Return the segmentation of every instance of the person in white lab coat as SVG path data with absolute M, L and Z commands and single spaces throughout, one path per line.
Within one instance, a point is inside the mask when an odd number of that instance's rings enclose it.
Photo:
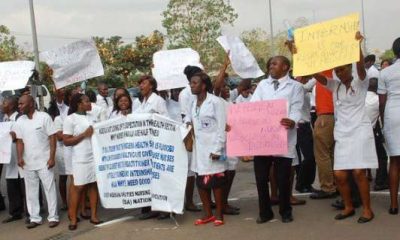
M 38 226 L 42 223 L 42 218 L 39 214 L 40 209 L 39 200 L 39 182 L 42 183 L 47 201 L 49 214 L 48 219 L 50 228 L 56 227 L 59 223 L 59 217 L 57 211 L 57 197 L 54 174 L 56 143 L 55 129 L 52 119 L 47 113 L 36 111 L 33 97 L 29 95 L 24 95 L 19 100 L 19 107 L 20 113 L 25 114 L 19 117 L 15 125 L 15 130 L 17 141 L 17 147 L 18 165 L 23 169 L 26 191 L 26 198 L 28 210 L 30 217 L 30 222 L 27 226 L 28 229 L 34 228 Z
M 304 101 L 304 95 L 302 85 L 289 77 L 288 73 L 290 68 L 290 62 L 285 56 L 275 56 L 269 62 L 269 77 L 261 81 L 258 85 L 252 97 L 251 102 L 278 99 L 286 99 L 288 102 L 288 117 L 284 118 L 280 121 L 281 125 L 288 129 L 288 154 L 281 156 L 255 156 L 254 161 L 254 168 L 258 193 L 259 207 L 259 216 L 256 222 L 259 224 L 267 222 L 273 219 L 274 215 L 272 211 L 268 183 L 271 165 L 273 165 L 277 180 L 279 192 L 279 212 L 282 218 L 282 222 L 288 223 L 293 221 L 292 208 L 290 203 L 291 187 L 290 181 L 292 162 L 295 157 L 296 153 L 297 132 L 295 127 L 301 118 L 301 111 Z
M 197 100 L 192 104 L 190 117 L 186 117 L 185 122 L 191 122 L 194 130 L 195 140 L 193 146 L 193 157 L 191 165 L 191 170 L 197 174 L 196 180 L 197 186 L 202 203 L 205 216 L 195 221 L 195 225 L 199 225 L 214 222 L 215 227 L 224 224 L 223 213 L 223 187 L 225 183 L 226 157 L 224 154 L 225 140 L 226 116 L 223 104 L 219 98 L 211 94 L 212 90 L 212 86 L 211 81 L 208 75 L 204 73 L 198 73 L 190 78 L 190 86 L 193 94 L 197 95 Z M 211 208 L 211 190 L 213 191 L 216 204 L 216 212 L 214 217 Z
M 91 214 L 90 217 L 90 222 L 95 225 L 102 223 L 97 216 L 98 190 L 96 181 L 95 164 L 93 154 L 91 139 L 93 132 L 92 126 L 94 123 L 90 117 L 86 113 L 91 110 L 91 103 L 86 95 L 80 94 L 75 94 L 71 99 L 69 114 L 64 122 L 63 129 L 63 140 L 65 146 L 72 146 L 73 183 L 74 187 L 70 197 L 69 208 L 69 215 L 70 221 L 69 230 L 77 230 L 77 212 L 80 199 L 85 189 L 87 189 L 89 196 Z
M 378 91 L 380 103 L 380 112 L 383 125 L 383 131 L 387 145 L 387 152 L 390 157 L 389 176 L 389 182 L 391 201 L 389 212 L 390 214 L 394 215 L 398 214 L 398 196 L 400 169 L 400 90 L 400 38 L 397 38 L 394 42 L 392 48 L 397 60 L 390 66 L 381 71 L 380 76 L 380 80 L 378 84 Z
M 148 75 L 140 76 L 139 83 L 139 87 L 143 100 L 136 99 L 134 104 L 135 108 L 133 111 L 135 113 L 155 113 L 166 116 L 168 117 L 168 113 L 165 100 L 157 95 L 157 82 L 153 77 Z
M 109 116 L 112 110 L 113 106 L 113 102 L 112 98 L 108 96 L 109 92 L 108 86 L 106 83 L 102 82 L 99 82 L 97 86 L 98 93 L 96 97 L 96 99 L 97 97 L 96 104 L 104 109 L 102 110 L 105 110 L 107 118 Z
M 369 84 L 368 79 L 364 65 L 364 60 L 361 48 L 361 43 L 363 38 L 358 31 L 356 38 L 360 43 L 360 60 L 356 65 L 356 74 L 352 73 L 352 64 L 337 67 L 333 70 L 339 80 L 328 81 L 327 78 L 320 74 L 313 75 L 320 83 L 328 88 L 333 94 L 335 106 L 335 115 L 336 121 L 334 129 L 335 144 L 334 157 L 334 173 L 340 194 L 344 202 L 345 209 L 334 218 L 340 220 L 353 216 L 355 213 L 351 198 L 351 191 L 348 180 L 349 174 L 352 174 L 358 186 L 363 206 L 363 212 L 357 223 L 365 223 L 371 221 L 374 217 L 370 204 L 369 182 L 366 175 L 366 169 L 371 168 L 377 168 L 378 164 L 371 122 L 365 110 L 365 100 Z
M 6 223 L 16 221 L 23 218 L 24 210 L 27 217 L 28 215 L 25 202 L 25 189 L 22 169 L 18 167 L 17 162 L 16 140 L 16 136 L 12 126 L 11 136 L 13 140 L 10 164 L 5 164 L 5 177 L 6 181 L 8 198 L 9 202 L 9 213 L 10 217 L 6 218 L 1 222 Z M 13 122 L 14 125 L 17 119 L 18 111 L 18 101 L 17 97 L 13 96 L 11 97 L 7 97 L 3 100 L 2 107 L 4 113 L 3 122 Z

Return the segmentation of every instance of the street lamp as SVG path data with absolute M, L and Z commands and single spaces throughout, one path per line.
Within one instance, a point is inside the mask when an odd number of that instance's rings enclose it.
M 271 40 L 270 38 L 271 44 L 271 51 L 273 57 L 275 54 L 274 42 L 273 38 L 274 38 L 273 32 L 273 28 L 272 13 L 271 0 L 268 0 L 269 8 L 269 18 L 270 26 L 270 30 Z
M 39 55 L 37 38 L 36 27 L 34 9 L 33 4 L 33 0 L 29 0 L 30 13 L 31 21 L 31 25 L 33 42 L 34 54 L 35 66 L 36 72 L 37 70 L 39 80 L 38 83 L 39 86 L 35 86 L 33 83 L 31 93 L 35 100 L 36 96 L 36 92 L 39 96 L 39 110 L 42 111 L 44 110 L 43 93 L 41 83 L 42 76 L 41 75 L 39 61 Z
M 364 4 L 364 0 L 361 0 L 362 16 L 362 24 L 363 34 L 365 38 L 363 42 L 363 48 L 365 55 L 367 52 L 367 47 L 366 42 L 367 40 L 365 26 L 365 17 Z

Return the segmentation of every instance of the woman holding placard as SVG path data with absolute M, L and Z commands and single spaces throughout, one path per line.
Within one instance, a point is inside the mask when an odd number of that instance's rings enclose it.
M 223 104 L 219 98 L 211 94 L 212 90 L 212 86 L 211 81 L 208 75 L 204 73 L 197 73 L 190 78 L 190 85 L 192 93 L 197 96 L 197 100 L 193 102 L 191 109 L 191 113 L 186 120 L 191 122 L 193 126 L 195 139 L 193 146 L 193 159 L 191 165 L 191 170 L 197 174 L 196 182 L 202 203 L 205 216 L 195 221 L 194 225 L 201 225 L 213 222 L 216 227 L 224 224 L 223 217 L 223 187 L 225 183 L 225 164 L 226 156 L 223 155 L 223 149 L 225 145 L 226 137 L 225 139 L 226 116 Z M 211 208 L 211 190 L 213 191 L 216 204 L 216 213 L 214 217 Z
M 371 122 L 365 110 L 365 100 L 369 84 L 368 79 L 364 65 L 364 59 L 360 46 L 360 59 L 356 66 L 356 73 L 353 74 L 352 67 L 352 63 L 334 68 L 334 72 L 339 81 L 335 80 L 328 81 L 325 77 L 319 74 L 313 76 L 322 84 L 332 91 L 335 105 L 335 115 L 336 121 L 334 129 L 335 146 L 334 157 L 334 173 L 339 190 L 344 203 L 345 207 L 342 213 L 336 215 L 335 220 L 341 220 L 353 216 L 355 213 L 351 198 L 351 191 L 348 180 L 349 174 L 353 175 L 359 189 L 363 206 L 363 212 L 361 216 L 358 220 L 358 223 L 365 223 L 371 221 L 374 217 L 370 204 L 369 183 L 366 174 L 366 169 L 371 168 L 377 168 L 378 165 L 373 133 Z M 358 31 L 355 38 L 361 43 L 363 38 Z

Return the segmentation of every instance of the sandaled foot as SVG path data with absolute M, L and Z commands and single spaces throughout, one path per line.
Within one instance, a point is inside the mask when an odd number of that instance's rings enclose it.
M 202 225 L 212 222 L 216 220 L 216 217 L 214 216 L 210 216 L 212 217 L 206 217 L 201 219 L 197 219 L 194 224 L 194 225 L 198 226 L 196 225 Z

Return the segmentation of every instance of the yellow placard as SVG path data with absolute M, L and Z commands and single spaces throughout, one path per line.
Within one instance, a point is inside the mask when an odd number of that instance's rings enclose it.
M 359 14 L 355 13 L 347 16 L 320 23 L 301 28 L 295 30 L 294 36 L 297 53 L 293 55 L 293 76 L 303 76 L 313 74 L 339 66 L 359 61 L 359 42 L 355 38 L 356 32 L 359 31 Z

